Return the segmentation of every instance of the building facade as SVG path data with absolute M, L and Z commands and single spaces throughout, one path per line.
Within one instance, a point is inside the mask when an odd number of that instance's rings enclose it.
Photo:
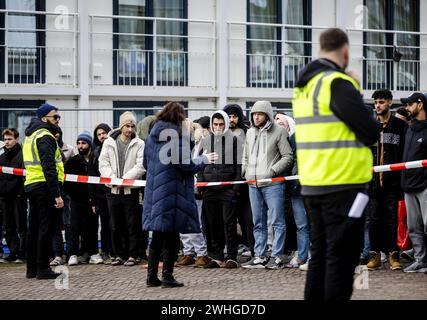
M 237 103 L 247 110 L 257 99 L 268 99 L 279 109 L 289 109 L 294 85 L 299 70 L 317 56 L 319 33 L 329 27 L 339 27 L 348 31 L 351 47 L 351 62 L 349 68 L 359 74 L 367 103 L 373 102 L 370 98 L 373 90 L 384 87 L 392 89 L 396 101 L 414 91 L 427 91 L 427 20 L 420 20 L 420 12 L 427 12 L 427 0 L 124 0 L 0 0 L 0 127 L 16 127 L 22 132 L 39 104 L 46 101 L 59 107 L 63 116 L 61 121 L 66 141 L 73 141 L 80 130 L 90 130 L 101 121 L 117 126 L 119 114 L 124 110 L 134 110 L 139 120 L 146 115 L 152 114 L 168 100 L 181 100 L 188 109 L 188 117 L 195 119 L 229 103 Z

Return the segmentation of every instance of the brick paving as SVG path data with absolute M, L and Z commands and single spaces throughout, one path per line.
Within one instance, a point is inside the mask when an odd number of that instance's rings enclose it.
M 186 284 L 183 288 L 166 289 L 145 287 L 146 270 L 140 266 L 131 267 L 103 265 L 82 265 L 69 267 L 68 289 L 61 289 L 55 288 L 55 280 L 25 279 L 25 265 L 0 265 L 0 299 L 11 300 L 27 299 L 72 300 L 78 299 L 93 300 L 120 300 L 124 299 L 139 300 L 172 300 L 176 299 L 191 300 L 205 299 L 210 300 L 289 300 L 302 299 L 306 273 L 297 269 L 268 270 L 226 269 L 203 269 L 191 267 L 175 268 L 175 277 Z M 370 289 L 364 290 L 355 290 L 353 296 L 354 300 L 367 299 L 383 299 L 387 300 L 404 299 L 418 299 L 427 300 L 427 275 L 422 273 L 410 274 L 383 269 L 373 272 L 365 271 L 369 276 L 368 284 Z

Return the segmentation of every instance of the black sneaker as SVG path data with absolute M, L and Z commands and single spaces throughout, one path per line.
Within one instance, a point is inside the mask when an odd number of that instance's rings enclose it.
M 7 257 L 3 258 L 4 262 L 7 263 L 11 263 L 16 261 L 16 255 L 14 254 L 9 254 Z
M 38 270 L 36 277 L 38 279 L 56 279 L 59 275 L 60 277 L 61 273 L 57 273 L 53 271 L 49 268 L 48 269 Z

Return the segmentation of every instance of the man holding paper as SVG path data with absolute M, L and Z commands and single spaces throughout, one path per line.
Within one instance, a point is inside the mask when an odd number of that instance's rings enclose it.
M 368 201 L 366 193 L 369 182 L 372 178 L 372 154 L 368 146 L 378 141 L 379 129 L 369 110 L 365 106 L 361 96 L 359 84 L 355 76 L 345 71 L 349 61 L 349 41 L 347 35 L 340 29 L 333 28 L 325 31 L 320 35 L 320 57 L 308 65 L 300 72 L 293 99 L 293 112 L 296 122 L 296 134 L 298 170 L 302 187 L 301 193 L 304 198 L 311 225 L 311 259 L 309 263 L 305 292 L 305 300 L 349 300 L 352 294 L 354 273 L 362 247 L 364 222 L 363 212 Z

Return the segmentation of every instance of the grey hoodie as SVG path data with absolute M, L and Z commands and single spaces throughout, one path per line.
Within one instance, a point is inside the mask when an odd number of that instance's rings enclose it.
M 247 132 L 244 148 L 242 163 L 242 175 L 247 180 L 256 180 L 282 176 L 289 168 L 293 162 L 293 155 L 291 147 L 288 140 L 288 134 L 285 129 L 274 123 L 273 111 L 270 102 L 266 101 L 257 101 L 251 109 L 250 117 L 251 127 Z M 262 112 L 266 114 L 268 118 L 267 122 L 262 129 L 254 126 L 253 119 L 253 113 Z M 270 186 L 275 184 L 284 183 L 283 182 L 264 182 L 255 184 L 258 187 Z

